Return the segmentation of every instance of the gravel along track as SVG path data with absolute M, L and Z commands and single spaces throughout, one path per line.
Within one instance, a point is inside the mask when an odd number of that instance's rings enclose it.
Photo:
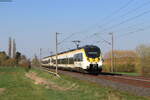
M 150 88 L 150 80 L 135 78 L 136 77 L 132 77 L 118 76 L 106 76 L 102 75 L 104 76 L 99 75 L 98 78 L 103 79 L 109 80 L 112 81 L 121 83 L 126 84 L 128 84 L 134 86 L 146 88 Z
M 148 96 L 149 98 L 150 94 L 150 80 L 146 79 L 143 79 L 143 82 L 142 79 L 132 78 L 134 77 L 130 78 L 129 76 L 127 77 L 114 75 L 110 76 L 112 75 L 98 75 L 98 76 L 86 74 L 79 73 L 73 72 L 71 72 L 59 70 L 59 73 L 71 76 L 72 77 L 82 80 L 84 80 L 92 82 L 103 85 L 104 86 L 111 87 L 118 90 L 124 91 L 140 96 Z

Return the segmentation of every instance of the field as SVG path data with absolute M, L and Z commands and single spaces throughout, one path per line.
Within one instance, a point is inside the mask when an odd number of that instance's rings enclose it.
M 111 88 L 101 86 L 94 83 L 92 83 L 85 81 L 81 81 L 74 78 L 67 76 L 61 75 L 60 74 L 61 78 L 59 78 L 43 71 L 36 69 L 31 69 L 31 70 L 27 72 L 24 68 L 16 67 L 17 68 L 11 67 L 0 67 L 0 100 L 149 100 L 150 98 L 146 97 L 141 97 L 126 93 L 127 92 L 122 92 L 115 90 Z

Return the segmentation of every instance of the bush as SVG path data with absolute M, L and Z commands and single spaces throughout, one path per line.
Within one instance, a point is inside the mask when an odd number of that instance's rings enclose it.
M 8 59 L 4 61 L 1 65 L 2 66 L 12 66 L 12 67 L 16 66 L 16 60 L 14 59 Z
M 114 69 L 117 73 L 117 71 L 120 72 L 135 72 L 135 65 L 133 64 L 118 64 L 117 66 L 116 64 Z
M 22 68 L 26 68 L 24 69 L 28 72 L 31 67 L 30 61 L 28 60 L 24 60 L 26 59 L 22 60 L 19 62 L 19 66 L 24 67 Z
M 148 45 L 141 45 L 137 47 L 136 50 L 139 55 L 140 59 L 140 63 L 138 64 L 139 70 L 140 73 L 144 76 L 150 76 L 150 46 Z
M 32 66 L 36 67 L 40 67 L 41 66 L 41 62 L 40 61 L 37 57 L 36 54 L 35 56 L 32 60 Z
M 114 71 L 117 72 L 117 71 L 120 72 L 136 72 L 136 66 L 138 62 L 138 58 L 139 60 L 137 53 L 135 51 L 127 50 L 115 50 L 114 53 Z M 106 67 L 108 68 L 104 68 L 104 71 L 110 72 L 111 70 L 111 51 L 107 53 L 106 53 L 104 57 L 105 58 L 105 62 L 104 63 L 105 67 Z
M 22 60 L 19 62 L 19 66 L 26 68 L 28 68 L 30 66 L 30 62 L 27 60 Z
M 103 65 L 103 67 L 102 71 L 105 72 L 111 72 L 111 67 L 108 65 Z

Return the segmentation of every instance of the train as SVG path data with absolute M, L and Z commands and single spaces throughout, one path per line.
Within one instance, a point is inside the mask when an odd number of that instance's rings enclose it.
M 98 74 L 99 73 L 102 71 L 103 61 L 102 55 L 101 51 L 99 47 L 94 45 L 85 45 L 87 46 L 80 47 L 76 49 L 73 49 L 63 52 L 57 54 L 57 59 L 58 69 L 62 69 L 72 71 L 76 71 L 86 73 Z M 42 62 L 42 66 L 44 67 L 55 68 L 56 66 L 56 55 L 50 55 L 52 56 L 45 57 L 43 58 L 41 62 Z

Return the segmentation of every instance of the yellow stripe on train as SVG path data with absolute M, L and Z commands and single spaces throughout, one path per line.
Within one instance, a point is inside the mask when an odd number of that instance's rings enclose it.
M 99 62 L 101 60 L 98 58 L 88 58 L 88 61 L 92 63 Z

